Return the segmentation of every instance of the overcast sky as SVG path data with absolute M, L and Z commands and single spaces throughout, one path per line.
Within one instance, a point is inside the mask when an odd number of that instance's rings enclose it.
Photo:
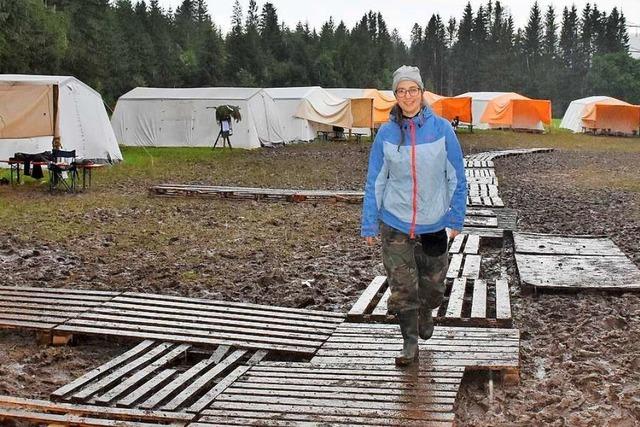
M 298 21 L 306 22 L 317 29 L 332 16 L 336 23 L 343 20 L 349 29 L 369 10 L 380 11 L 390 29 L 397 28 L 403 40 L 408 41 L 412 25 L 417 22 L 424 27 L 433 13 L 438 13 L 446 21 L 452 16 L 459 20 L 468 0 L 315 0 L 311 1 L 299 0 L 270 0 L 277 10 L 279 20 L 284 22 L 292 29 Z M 622 10 L 629 24 L 640 25 L 640 0 L 596 0 L 599 9 L 609 13 L 614 6 Z M 207 0 L 209 11 L 215 23 L 226 33 L 229 29 L 234 0 Z M 525 27 L 533 0 L 505 0 L 501 2 L 510 12 L 514 18 L 517 27 Z M 552 3 L 555 7 L 560 21 L 562 8 L 574 4 L 580 11 L 588 1 L 584 0 L 542 0 L 538 2 L 543 11 Z M 174 9 L 182 3 L 182 0 L 159 0 L 161 7 Z M 470 0 L 475 13 L 480 4 L 486 4 L 487 0 Z M 239 0 L 245 16 L 249 0 Z M 630 34 L 636 34 L 640 29 L 629 28 Z M 259 8 L 267 1 L 256 0 Z

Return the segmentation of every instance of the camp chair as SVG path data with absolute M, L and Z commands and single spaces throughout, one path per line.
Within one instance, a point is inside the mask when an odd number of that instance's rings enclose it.
M 76 150 L 67 151 L 55 149 L 53 149 L 52 154 L 53 160 L 49 163 L 48 168 L 50 176 L 50 192 L 57 188 L 59 189 L 63 189 L 68 192 L 74 192 L 78 181 L 78 173 L 76 165 Z

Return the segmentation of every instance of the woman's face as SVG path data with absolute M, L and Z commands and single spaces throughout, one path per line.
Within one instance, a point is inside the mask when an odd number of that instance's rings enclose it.
M 420 111 L 422 104 L 422 96 L 423 92 L 415 82 L 411 81 L 403 80 L 398 85 L 396 89 L 395 96 L 402 111 L 405 116 L 412 117 Z

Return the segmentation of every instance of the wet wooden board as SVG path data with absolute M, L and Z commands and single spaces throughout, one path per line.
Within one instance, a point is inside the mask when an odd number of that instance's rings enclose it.
M 332 365 L 309 363 L 271 362 L 261 362 L 246 370 L 244 374 L 215 399 L 202 413 L 195 425 L 207 426 L 223 424 L 292 425 L 326 423 L 333 425 L 392 425 L 451 426 L 454 419 L 453 406 L 465 368 L 456 366 L 432 366 L 424 364 L 409 373 L 393 366 L 373 366 L 365 364 L 355 367 L 338 364 Z
M 515 248 L 516 252 L 526 254 L 578 255 L 619 256 L 624 256 L 624 253 L 609 238 L 601 236 L 576 236 L 528 233 L 519 232 L 513 234 Z
M 457 366 L 469 369 L 519 369 L 519 331 L 515 329 L 436 326 L 433 337 L 426 341 L 420 340 L 420 361 L 431 366 Z M 336 331 L 318 351 L 311 361 L 315 364 L 344 364 L 354 368 L 360 365 L 379 365 L 394 366 L 394 356 L 402 349 L 402 338 L 398 326 L 393 324 L 344 323 Z
M 553 255 L 523 254 L 515 253 L 516 261 L 521 281 L 536 288 L 579 289 L 624 290 L 640 290 L 640 270 L 625 256 L 597 256 Z
M 194 402 L 204 397 L 211 392 L 212 384 L 225 380 L 229 373 L 239 366 L 253 361 L 258 355 L 260 360 L 268 353 L 263 350 L 257 352 L 221 346 L 212 352 L 211 356 L 200 361 L 187 364 L 185 357 L 190 345 L 145 341 L 131 350 L 82 376 L 76 380 L 52 393 L 51 398 L 57 401 L 97 405 L 106 408 L 122 407 L 139 409 L 152 412 L 157 411 L 164 413 L 186 410 Z
M 162 425 L 167 426 L 186 426 L 193 418 L 193 414 L 178 412 L 171 413 L 159 411 L 144 411 L 133 409 L 110 408 L 91 405 L 51 402 L 43 400 L 26 399 L 9 396 L 0 396 L 0 425 L 3 420 L 13 420 L 37 424 L 87 426 L 112 426 L 116 427 L 123 426 L 141 427 Z
M 20 287 L 0 287 L 0 328 L 23 328 L 41 330 L 49 330 L 95 307 L 99 306 L 120 294 L 119 292 L 111 292 L 50 288 Z
M 447 279 L 444 300 L 440 307 L 433 310 L 433 315 L 436 324 L 451 326 L 507 327 L 512 327 L 512 321 L 509 290 L 506 280 L 502 282 L 465 278 Z M 375 297 L 366 304 L 360 302 L 367 307 L 364 311 L 358 310 L 350 315 L 349 320 L 355 322 L 372 322 L 395 323 L 396 319 L 387 309 L 387 302 L 390 295 L 390 291 L 385 276 L 377 276 L 369 287 L 375 288 Z M 370 298 L 374 293 L 365 290 L 358 301 L 365 297 Z
M 229 345 L 249 349 L 264 349 L 299 354 L 313 354 L 317 348 L 346 317 L 342 314 L 318 311 L 200 299 L 186 298 L 128 292 L 117 296 L 94 310 L 86 311 L 54 328 L 55 333 L 70 333 L 115 335 L 133 338 L 146 339 L 212 346 Z

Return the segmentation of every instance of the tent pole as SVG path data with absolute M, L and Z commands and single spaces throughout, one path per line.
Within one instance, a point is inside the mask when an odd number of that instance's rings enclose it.
M 52 86 L 53 92 L 53 134 L 52 149 L 58 149 L 62 148 L 59 131 L 59 109 L 58 105 L 59 99 L 59 85 L 55 84 Z

